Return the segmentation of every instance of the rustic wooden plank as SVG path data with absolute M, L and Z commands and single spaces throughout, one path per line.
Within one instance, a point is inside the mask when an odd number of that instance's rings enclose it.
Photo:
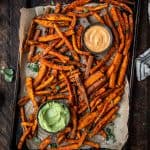
M 18 38 L 19 18 L 20 14 L 19 9 L 24 6 L 33 7 L 33 6 L 49 4 L 49 0 L 27 0 L 29 1 L 21 0 L 3 0 L 3 5 L 1 0 L 0 3 L 0 67 L 4 65 L 12 67 L 16 72 L 17 68 L 18 48 L 19 43 Z M 147 132 L 150 132 L 150 128 L 149 128 L 147 123 L 149 123 L 148 119 L 150 119 L 149 111 L 150 101 L 148 101 L 150 96 L 150 92 L 148 92 L 148 88 L 150 88 L 150 77 L 146 80 L 138 83 L 135 77 L 134 84 L 133 99 L 133 103 L 131 107 L 133 114 L 131 114 L 131 121 L 130 125 L 131 125 L 129 130 L 130 134 L 128 142 L 126 149 L 130 149 L 143 150 L 147 149 L 150 144 L 150 138 L 148 138 Z M 16 99 L 16 95 L 14 87 L 16 87 L 16 82 L 10 83 L 6 83 L 0 75 L 0 150 L 14 149 L 10 145 L 12 137 L 12 133 L 14 116 L 14 112 L 15 108 L 14 109 Z M 149 27 L 147 25 L 147 1 L 142 2 L 142 7 L 141 22 L 140 20 L 141 27 L 139 33 L 139 37 L 138 54 L 139 54 L 143 51 L 150 46 L 148 40 L 148 31 Z M 64 1 L 63 0 L 58 1 Z M 68 0 L 65 1 L 68 2 Z M 15 145 L 15 143 L 12 144 Z
M 14 0 L 2 0 L 4 1 L 0 1 L 0 47 L 0 67 L 4 66 L 13 68 L 16 72 L 17 69 L 18 51 L 18 35 L 19 15 L 19 9 L 25 4 L 23 0 L 16 1 Z M 5 82 L 2 76 L 0 76 L 0 148 L 1 150 L 5 150 L 10 149 L 10 146 L 12 135 L 14 116 L 15 112 L 14 114 L 15 106 L 14 108 L 16 98 L 16 94 L 15 90 L 16 86 L 16 79 L 12 82 L 14 83 L 9 83 Z

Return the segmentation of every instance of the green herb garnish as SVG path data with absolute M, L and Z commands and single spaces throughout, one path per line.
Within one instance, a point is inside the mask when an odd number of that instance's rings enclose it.
M 12 82 L 14 76 L 14 72 L 13 69 L 9 68 L 4 68 L 3 66 L 0 70 L 0 74 L 4 75 L 4 78 L 6 82 Z
M 56 89 L 57 91 L 60 90 L 60 86 L 56 86 Z
M 40 139 L 36 137 L 33 137 L 33 140 L 34 142 L 39 144 L 40 143 Z
M 51 0 L 50 4 L 52 5 L 56 5 L 55 4 L 53 0 Z
M 38 72 L 39 71 L 39 67 L 38 63 L 29 63 L 28 62 L 27 67 L 34 72 Z
M 85 13 L 89 12 L 90 11 L 86 8 L 84 8 L 83 11 Z
M 117 113 L 117 117 L 121 117 L 121 114 L 119 113 Z
M 117 20 L 115 23 L 115 27 L 118 27 L 119 23 Z
M 50 143 L 51 148 L 57 148 L 57 144 L 56 143 L 52 143 L 51 145 Z
M 104 129 L 107 135 L 106 140 L 107 141 L 112 140 L 113 142 L 113 144 L 116 140 L 114 132 L 114 123 L 110 123 L 109 126 L 105 127 L 105 129 Z

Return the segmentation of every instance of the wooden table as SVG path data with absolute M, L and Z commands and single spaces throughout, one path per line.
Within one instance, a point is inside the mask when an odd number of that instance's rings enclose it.
M 20 13 L 19 11 L 21 7 L 31 7 L 45 3 L 49 3 L 45 0 L 32 0 L 28 1 L 24 0 L 1 0 L 0 3 L 0 67 L 7 66 L 11 67 L 15 70 L 17 70 L 18 64 L 17 65 L 18 53 L 18 46 L 19 44 L 18 37 L 19 19 Z M 148 133 L 150 133 L 150 92 L 148 92 L 148 88 L 150 88 L 150 76 L 149 78 L 138 83 L 135 77 L 134 81 L 133 94 L 132 99 L 130 119 L 129 128 L 129 138 L 127 143 L 124 149 L 143 150 L 148 150 L 150 143 L 150 138 L 148 138 Z M 15 105 L 17 99 L 16 88 L 18 84 L 17 73 L 16 75 L 16 82 L 11 83 L 7 83 L 4 81 L 2 76 L 0 76 L 0 150 L 14 149 L 12 147 L 12 142 L 14 117 Z M 138 37 L 139 36 L 137 55 L 141 53 L 150 46 L 148 39 L 148 30 L 150 27 L 148 24 L 147 11 L 147 6 L 148 0 L 144 0 L 142 3 L 140 25 Z

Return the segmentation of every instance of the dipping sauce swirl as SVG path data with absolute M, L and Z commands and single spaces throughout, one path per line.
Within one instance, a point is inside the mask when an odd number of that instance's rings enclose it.
M 110 29 L 106 26 L 98 24 L 94 24 L 96 25 L 92 25 L 85 30 L 83 38 L 85 46 L 91 51 L 97 53 L 102 52 L 107 49 L 111 45 L 112 41 L 112 35 Z
M 62 130 L 63 129 L 64 129 L 69 122 L 70 118 L 70 113 L 68 107 L 62 103 L 60 103 L 52 101 L 53 102 L 49 101 L 51 102 L 48 102 L 41 107 L 38 113 L 38 123 L 40 124 L 41 128 L 42 128 L 48 132 L 55 133 Z

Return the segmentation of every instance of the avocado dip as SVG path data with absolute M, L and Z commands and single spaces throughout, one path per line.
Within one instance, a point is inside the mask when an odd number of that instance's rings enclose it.
M 58 102 L 52 101 L 48 101 L 50 102 L 47 102 L 43 105 L 42 106 L 39 111 L 38 114 L 38 120 L 39 124 L 41 127 L 42 128 L 48 132 L 55 133 L 62 130 L 63 129 L 68 125 L 70 118 L 70 113 L 68 108 L 65 104 Z

